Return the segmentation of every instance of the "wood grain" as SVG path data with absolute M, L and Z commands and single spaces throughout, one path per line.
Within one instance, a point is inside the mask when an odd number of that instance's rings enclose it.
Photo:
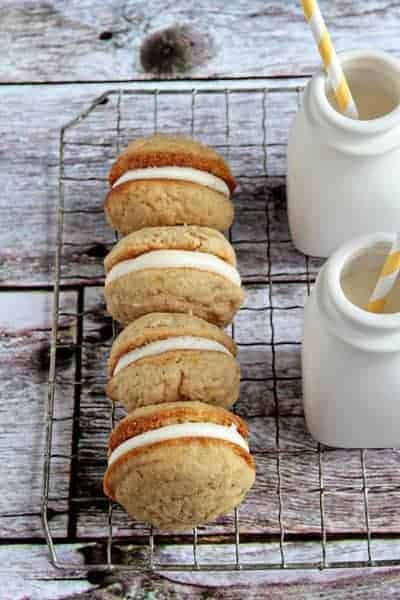
M 275 77 L 310 74 L 320 62 L 309 31 L 304 21 L 299 3 L 289 2 L 275 3 L 255 0 L 251 3 L 234 3 L 228 10 L 221 0 L 217 4 L 209 1 L 165 4 L 156 0 L 148 5 L 131 0 L 121 3 L 116 0 L 107 3 L 91 0 L 64 2 L 57 0 L 36 3 L 8 0 L 2 5 L 0 22 L 1 82 L 116 81 L 148 78 L 153 75 L 144 72 L 140 64 L 139 51 L 142 42 L 149 34 L 174 25 L 191 25 L 200 39 L 206 35 L 205 41 L 212 49 L 208 58 L 190 69 L 191 62 L 174 73 L 175 77 L 196 78 L 268 76 Z M 340 51 L 355 47 L 375 47 L 377 39 L 381 48 L 394 53 L 398 52 L 397 31 L 399 8 L 398 3 L 387 0 L 366 3 L 361 1 L 345 2 L 321 0 L 321 6 L 336 46 Z
M 87 574 L 77 577 L 73 574 L 55 569 L 49 564 L 47 550 L 44 545 L 2 545 L 0 549 L 1 566 L 0 580 L 8 581 L 2 592 L 2 599 L 9 600 L 28 597 L 33 600 L 60 600 L 66 597 L 76 600 L 104 600 L 140 597 L 175 598 L 225 598 L 233 600 L 266 598 L 266 589 L 270 598 L 286 598 L 296 600 L 300 597 L 315 600 L 322 598 L 356 598 L 362 600 L 373 598 L 397 599 L 400 592 L 400 572 L 399 568 L 329 569 L 323 571 L 285 570 L 244 573 L 204 573 L 188 572 L 162 573 L 156 569 L 153 574 L 134 575 L 91 571 L 91 566 L 105 551 L 101 544 L 58 544 L 59 560 L 67 560 L 87 567 Z M 253 544 L 243 543 L 241 554 L 243 562 L 262 562 L 271 563 L 280 560 L 279 544 L 273 544 L 257 547 Z M 366 559 L 365 544 L 357 539 L 345 542 L 331 542 L 328 546 L 328 556 L 340 556 L 343 560 L 354 561 Z M 310 560 L 318 562 L 321 558 L 321 548 L 318 542 L 303 544 L 288 542 L 285 546 L 286 555 L 291 562 L 300 564 Z M 165 547 L 156 540 L 155 557 L 162 565 L 174 561 L 189 564 L 193 564 L 193 555 L 190 548 L 180 545 Z M 228 562 L 233 560 L 232 545 L 216 546 L 210 543 L 199 547 L 198 556 L 201 563 L 205 564 L 218 559 Z M 139 564 L 147 557 L 144 547 L 132 545 L 128 546 L 115 546 L 115 556 L 126 564 Z M 374 544 L 377 557 L 391 559 L 399 540 L 379 540 Z
M 0 503 L 0 527 L 3 537 L 14 538 L 41 538 L 43 534 L 40 519 L 40 506 L 44 449 L 44 440 L 49 354 L 50 323 L 49 314 L 52 299 L 50 293 L 2 292 L 0 296 L 0 326 L 2 337 L 0 348 L 0 365 L 3 395 L 0 411 L 2 425 L 0 435 L 1 456 L 0 473 L 2 484 L 2 493 Z M 63 536 L 67 534 L 70 475 L 73 398 L 71 383 L 74 377 L 74 350 L 73 345 L 75 337 L 74 323 L 69 317 L 62 317 L 59 340 L 58 368 L 64 382 L 57 391 L 53 453 L 58 456 L 53 463 L 50 494 L 54 498 L 51 515 L 51 523 L 56 536 Z M 64 311 L 76 310 L 76 294 L 72 292 L 62 293 L 61 306 Z

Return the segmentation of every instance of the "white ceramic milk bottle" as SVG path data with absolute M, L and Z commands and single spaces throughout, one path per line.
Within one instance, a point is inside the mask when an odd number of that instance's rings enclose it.
M 305 309 L 304 334 L 302 353 L 303 399 L 307 425 L 314 438 L 327 445 L 342 447 L 400 447 L 400 277 L 389 295 L 383 314 L 374 314 L 364 310 L 377 281 L 381 268 L 394 240 L 394 234 L 369 234 L 349 242 L 336 251 L 322 268 Z
M 328 81 L 322 69 L 315 75 L 306 87 L 301 107 L 296 116 L 289 136 L 287 181 L 289 223 L 293 242 L 300 251 L 315 256 L 328 256 L 341 244 L 357 236 L 378 231 L 397 231 L 400 227 L 400 62 L 383 52 L 355 51 L 341 56 L 342 64 L 360 114 L 360 120 L 349 119 L 337 111 Z

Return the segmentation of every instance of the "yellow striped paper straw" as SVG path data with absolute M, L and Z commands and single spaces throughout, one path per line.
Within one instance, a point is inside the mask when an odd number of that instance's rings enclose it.
M 400 271 L 400 234 L 398 234 L 394 243 L 386 259 L 378 279 L 377 283 L 367 306 L 367 311 L 375 313 L 382 313 L 387 299 L 396 281 Z
M 302 0 L 302 5 L 305 17 L 310 25 L 312 32 L 324 65 L 331 83 L 340 111 L 345 115 L 351 118 L 358 119 L 358 111 L 351 93 L 340 62 L 338 58 L 316 0 Z

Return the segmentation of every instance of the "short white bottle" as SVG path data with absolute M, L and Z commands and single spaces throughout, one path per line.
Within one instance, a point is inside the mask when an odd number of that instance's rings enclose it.
M 344 116 L 336 110 L 330 86 L 323 70 L 318 71 L 306 87 L 301 107 L 296 116 L 289 135 L 288 152 L 287 187 L 289 224 L 293 241 L 296 247 L 305 254 L 326 257 L 343 243 L 357 236 L 378 231 L 394 231 L 400 227 L 400 179 L 398 175 L 400 160 L 400 62 L 386 53 L 369 51 L 355 51 L 341 55 L 342 64 L 360 113 L 361 120 L 354 120 Z
M 388 298 L 384 314 L 372 314 L 362 308 L 367 303 L 387 254 L 394 240 L 394 235 L 390 233 L 378 233 L 358 238 L 347 243 L 335 252 L 322 268 L 305 308 L 304 331 L 302 354 L 303 400 L 306 420 L 309 431 L 316 440 L 327 445 L 346 448 L 373 448 L 400 447 L 400 277 Z

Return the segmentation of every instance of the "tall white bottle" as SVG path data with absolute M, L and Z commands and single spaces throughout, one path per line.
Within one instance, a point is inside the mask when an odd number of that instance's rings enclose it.
M 327 257 L 344 242 L 361 235 L 378 231 L 398 231 L 400 226 L 400 62 L 385 53 L 368 51 L 355 51 L 340 56 L 362 120 L 353 120 L 344 116 L 335 109 L 330 95 L 328 81 L 322 69 L 315 75 L 306 87 L 301 106 L 296 116 L 289 135 L 287 180 L 289 225 L 294 244 L 303 253 L 315 256 Z

